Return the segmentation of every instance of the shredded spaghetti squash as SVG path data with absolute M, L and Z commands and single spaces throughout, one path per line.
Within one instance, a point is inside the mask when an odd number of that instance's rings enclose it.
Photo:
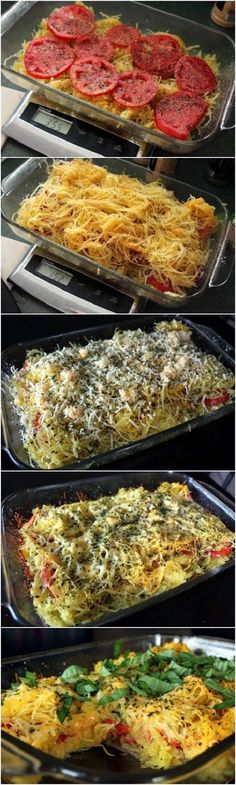
M 70 753 L 91 749 L 102 744 L 117 748 L 136 757 L 142 767 L 163 770 L 189 761 L 230 736 L 234 730 L 234 694 L 233 690 L 234 670 L 234 661 L 204 654 L 196 655 L 185 646 L 172 642 L 169 646 L 154 647 L 141 651 L 130 651 L 96 663 L 91 669 L 75 664 L 69 665 L 60 676 L 43 677 L 29 671 L 22 677 L 17 676 L 17 680 L 3 696 L 2 721 L 4 730 L 32 746 L 58 758 L 67 758 Z
M 122 488 L 114 495 L 79 501 L 58 506 L 44 506 L 34 509 L 31 518 L 21 527 L 22 545 L 21 555 L 27 564 L 27 572 L 32 577 L 31 594 L 35 608 L 49 626 L 68 626 L 95 621 L 107 614 L 138 603 L 150 597 L 172 589 L 193 577 L 201 575 L 225 562 L 232 556 L 234 536 L 220 519 L 194 502 L 190 496 L 188 486 L 168 482 L 151 492 L 143 487 Z
M 163 291 L 169 291 L 181 295 L 193 287 L 198 287 L 208 261 L 212 243 L 212 237 L 218 224 L 215 208 L 202 198 L 191 197 L 182 202 L 159 181 L 144 183 L 138 179 L 125 174 L 115 174 L 91 161 L 83 160 L 54 161 L 50 169 L 46 181 L 21 203 L 15 219 L 17 223 L 35 233 L 93 261 L 141 284 L 147 284 Z
M 77 460 L 81 460 L 173 427 L 179 424 L 210 413 L 232 399 L 234 379 L 230 370 L 226 368 L 218 358 L 203 351 L 196 346 L 191 337 L 191 330 L 180 321 L 159 322 L 149 333 L 142 330 L 116 330 L 112 338 L 107 339 L 89 340 L 85 346 L 79 343 L 70 344 L 49 353 L 38 351 L 29 352 L 21 370 L 13 369 L 6 382 L 11 394 L 12 402 L 19 418 L 23 441 L 32 462 L 45 469 L 57 468 Z
M 38 80 L 44 82 L 63 93 L 67 93 L 80 100 L 89 103 L 117 116 L 127 120 L 133 121 L 148 129 L 156 129 L 154 117 L 154 102 L 152 101 L 142 108 L 121 108 L 110 93 L 93 97 L 85 96 L 73 87 L 69 72 L 55 77 Z M 181 47 L 184 54 L 195 54 L 203 58 L 218 77 L 221 68 L 214 53 L 201 53 L 198 42 L 187 48 L 183 40 L 176 35 L 171 34 L 173 38 L 177 40 Z M 114 47 L 113 65 L 118 73 L 131 72 L 134 67 L 131 52 L 131 46 L 124 48 Z M 96 17 L 95 34 L 102 39 L 109 29 L 123 22 L 121 15 L 113 16 L 101 13 Z M 157 95 L 155 101 L 166 95 L 176 92 L 178 88 L 174 78 L 165 79 L 156 76 L 157 88 Z M 22 45 L 22 49 L 16 53 L 13 69 L 28 76 L 25 66 L 24 57 L 29 41 L 25 41 Z M 207 112 L 200 125 L 211 117 L 212 112 L 219 97 L 219 89 L 217 89 L 212 94 L 204 96 L 208 106 Z M 47 25 L 47 18 L 43 18 L 37 30 L 33 34 L 33 39 L 45 36 L 54 38 Z M 139 32 L 149 35 L 168 33 L 162 30 L 155 31 L 149 30 Z M 90 11 L 94 10 L 90 7 Z

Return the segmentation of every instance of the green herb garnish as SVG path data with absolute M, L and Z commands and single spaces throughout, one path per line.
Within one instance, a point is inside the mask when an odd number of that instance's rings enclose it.
M 72 665 L 67 668 L 64 671 L 61 676 L 62 681 L 67 682 L 65 683 L 73 684 L 77 682 L 79 677 L 84 674 L 88 672 L 88 669 L 77 665 Z
M 121 640 L 117 640 L 114 645 L 113 654 L 114 659 L 116 659 L 118 658 L 120 654 L 122 649 L 123 641 Z
M 72 705 L 73 697 L 69 695 L 66 695 L 63 700 L 63 702 L 59 710 L 57 710 L 57 716 L 60 722 L 63 723 L 66 717 L 69 715 L 71 706 Z
M 129 689 L 128 687 L 124 687 L 116 690 L 110 695 L 103 696 L 99 701 L 99 705 L 104 705 L 112 701 L 114 701 L 118 700 L 123 697 L 126 697 L 129 693 Z
M 36 673 L 28 671 L 26 671 L 24 677 L 20 677 L 20 680 L 21 682 L 26 684 L 31 687 L 35 687 L 37 684 L 37 680 Z

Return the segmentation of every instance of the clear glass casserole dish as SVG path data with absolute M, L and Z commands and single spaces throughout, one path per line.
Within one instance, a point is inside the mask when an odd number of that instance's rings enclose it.
M 175 139 L 155 129 L 149 129 L 134 122 L 112 114 L 85 101 L 74 97 L 33 79 L 30 75 L 26 76 L 13 70 L 13 65 L 23 41 L 31 39 L 42 18 L 49 15 L 54 8 L 64 4 L 64 0 L 57 2 L 33 2 L 33 0 L 22 0 L 3 16 L 2 27 L 2 69 L 4 74 L 14 85 L 18 85 L 33 93 L 37 98 L 44 97 L 55 106 L 73 116 L 87 119 L 105 130 L 110 130 L 139 144 L 147 143 L 158 146 L 177 155 L 190 153 L 199 149 L 202 144 L 209 142 L 220 129 L 225 127 L 224 123 L 230 109 L 234 87 L 234 43 L 226 34 L 172 14 L 153 9 L 146 3 L 119 1 L 119 10 L 117 4 L 109 0 L 105 4 L 97 0 L 94 4 L 96 19 L 105 11 L 108 15 L 120 15 L 124 24 L 136 26 L 146 35 L 153 31 L 169 32 L 182 38 L 187 46 L 193 47 L 190 53 L 195 54 L 201 49 L 202 54 L 215 53 L 220 64 L 220 73 L 219 98 L 210 118 L 194 131 L 191 139 L 184 141 Z
M 17 519 L 27 520 L 31 516 L 33 507 L 49 504 L 71 503 L 78 500 L 78 492 L 82 492 L 86 498 L 93 499 L 101 496 L 114 494 L 122 487 L 129 488 L 141 485 L 150 490 L 157 488 L 163 481 L 174 482 L 186 482 L 189 488 L 194 501 L 220 518 L 230 531 L 234 531 L 234 505 L 220 492 L 213 490 L 210 486 L 201 483 L 187 475 L 176 471 L 146 472 L 125 472 L 107 476 L 103 474 L 98 477 L 74 481 L 70 483 L 40 487 L 22 491 L 7 497 L 2 506 L 2 541 L 3 573 L 4 584 L 2 594 L 2 600 L 18 624 L 31 627 L 46 626 L 35 610 L 25 582 L 25 576 L 22 562 L 19 558 L 20 538 L 20 531 L 17 525 Z M 119 623 L 122 619 L 146 608 L 151 607 L 192 588 L 231 567 L 235 564 L 233 557 L 222 565 L 211 570 L 203 575 L 192 578 L 175 588 L 123 609 L 103 616 L 92 626 L 103 626 L 115 622 Z M 90 627 L 90 622 L 77 626 L 84 627 Z
M 48 167 L 52 165 L 53 159 L 45 158 L 30 158 L 25 161 L 12 173 L 2 181 L 2 215 L 16 234 L 37 245 L 45 251 L 51 252 L 54 257 L 65 260 L 71 269 L 84 272 L 94 277 L 98 277 L 124 293 L 132 297 L 145 297 L 167 308 L 186 304 L 196 297 L 201 296 L 208 287 L 217 285 L 217 275 L 224 265 L 225 260 L 223 256 L 227 241 L 229 226 L 228 212 L 226 206 L 215 196 L 174 179 L 161 175 L 154 174 L 135 163 L 121 159 L 96 159 L 96 165 L 105 166 L 111 173 L 126 174 L 143 182 L 148 182 L 158 179 L 168 190 L 173 191 L 177 198 L 183 202 L 187 201 L 191 195 L 197 198 L 202 196 L 208 202 L 215 207 L 215 213 L 220 222 L 211 238 L 209 257 L 200 282 L 197 286 L 182 295 L 160 291 L 147 284 L 140 284 L 121 274 L 92 260 L 66 248 L 51 240 L 22 227 L 16 221 L 15 215 L 21 202 L 36 189 L 39 185 L 47 180 L 48 174 Z M 226 282 L 227 278 L 218 285 Z
M 146 331 L 153 330 L 153 325 L 163 319 L 162 315 L 133 316 L 126 318 L 122 318 L 116 322 L 108 321 L 104 324 L 95 327 L 27 342 L 9 347 L 2 356 L 3 391 L 2 396 L 2 419 L 5 448 L 14 463 L 21 467 L 40 468 L 31 464 L 29 456 L 22 442 L 19 419 L 14 411 L 9 390 L 9 374 L 13 366 L 19 369 L 23 365 L 28 350 L 38 348 L 48 351 L 53 351 L 57 347 L 61 348 L 72 342 L 86 343 L 88 339 L 104 339 L 112 337 L 116 329 L 128 330 L 140 328 Z M 191 434 L 192 430 L 218 420 L 234 411 L 234 402 L 224 404 L 218 409 L 205 415 L 197 417 L 167 430 L 150 436 L 138 441 L 129 443 L 102 454 L 91 456 L 83 460 L 70 465 L 66 464 L 65 469 L 88 469 L 93 467 L 110 466 L 118 459 L 142 452 L 154 446 L 158 447 L 164 442 L 170 442 L 174 438 L 179 438 L 185 433 Z M 197 324 L 185 317 L 180 317 L 182 322 L 187 324 L 191 328 L 194 341 L 198 347 L 215 355 L 232 371 L 234 372 L 233 347 L 228 344 L 210 328 Z M 166 321 L 172 320 L 172 316 L 164 316 Z
M 116 750 L 114 755 L 107 755 L 102 747 L 92 749 L 92 756 L 89 751 L 77 753 L 62 761 L 33 748 L 2 731 L 2 774 L 5 781 L 21 783 L 31 782 L 96 783 L 116 783 L 120 785 L 127 785 L 131 783 L 146 785 L 153 783 L 217 783 L 234 782 L 234 734 L 183 765 L 168 770 L 140 769 L 137 759 L 129 755 L 123 754 Z M 27 668 L 47 676 L 60 674 L 65 667 L 75 663 L 88 666 L 98 659 L 108 658 L 112 656 L 114 643 L 107 640 L 108 635 L 104 630 L 102 642 L 51 650 L 43 653 L 16 657 L 2 661 L 2 688 L 6 690 L 15 677 L 15 672 L 24 674 Z M 158 634 L 146 635 L 144 629 L 142 636 L 139 629 L 139 634 L 124 641 L 125 647 L 137 651 L 144 650 L 150 645 L 160 645 L 170 640 L 185 642 L 193 652 L 204 653 L 231 659 L 234 655 L 234 646 L 231 641 L 185 635 L 184 630 L 182 635 L 166 635 Z

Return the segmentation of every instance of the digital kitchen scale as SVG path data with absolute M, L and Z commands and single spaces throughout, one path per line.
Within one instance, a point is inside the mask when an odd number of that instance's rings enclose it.
M 155 148 L 150 149 L 146 144 L 141 146 L 113 132 L 108 131 L 81 119 L 71 116 L 55 107 L 44 98 L 40 98 L 33 92 L 26 93 L 7 87 L 2 87 L 3 126 L 2 124 L 3 142 L 9 137 L 37 152 L 47 156 L 80 157 L 123 157 L 141 158 L 140 164 L 146 164 L 145 155 L 149 160 L 150 168 L 155 168 L 156 159 L 152 158 Z
M 145 299 L 137 298 L 132 298 L 109 285 L 91 277 L 79 270 L 74 270 L 65 263 L 59 261 L 49 253 L 43 254 L 36 245 L 29 245 L 16 240 L 2 237 L 2 278 L 9 287 L 15 284 L 30 295 L 60 312 L 79 314 L 105 314 L 134 313 L 144 308 Z

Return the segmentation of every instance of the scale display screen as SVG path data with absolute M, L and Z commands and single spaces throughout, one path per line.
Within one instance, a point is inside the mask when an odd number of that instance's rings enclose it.
M 37 122 L 49 129 L 57 132 L 63 135 L 67 135 L 72 127 L 72 122 L 63 118 L 59 117 L 40 108 L 33 114 L 33 121 Z
M 46 257 L 37 254 L 33 254 L 27 263 L 25 270 L 35 277 L 35 296 L 37 296 L 37 278 L 44 281 L 48 284 L 47 289 L 47 303 L 50 291 L 54 290 L 52 305 L 56 309 L 56 291 L 63 290 L 65 294 L 71 295 L 75 298 L 79 298 L 80 301 L 84 301 L 86 310 L 86 301 L 95 305 L 94 313 L 98 307 L 104 308 L 112 313 L 129 313 L 134 301 L 130 296 L 118 291 L 108 284 L 101 281 L 98 277 L 93 278 L 85 274 L 79 269 L 74 271 L 61 264 L 57 263 Z
M 63 285 L 67 287 L 72 279 L 73 275 L 66 271 L 56 267 L 55 265 L 51 264 L 45 259 L 43 259 L 36 269 L 36 272 Z

